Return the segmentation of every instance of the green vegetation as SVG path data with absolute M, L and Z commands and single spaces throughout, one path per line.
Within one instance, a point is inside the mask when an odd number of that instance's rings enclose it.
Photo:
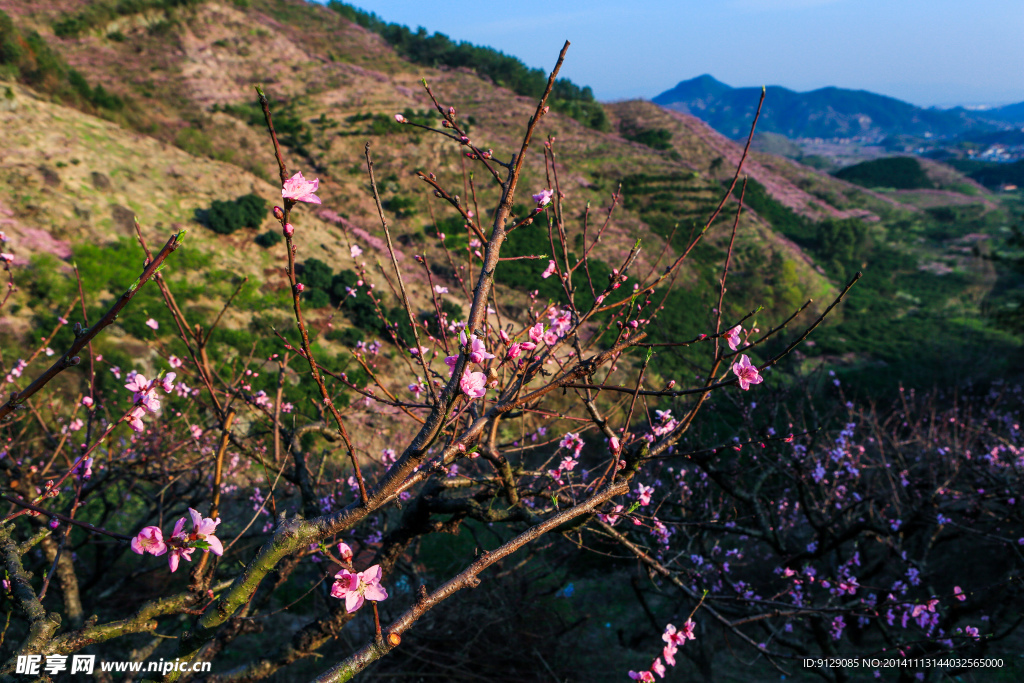
M 655 128 L 631 128 L 623 130 L 623 136 L 627 139 L 647 146 L 656 150 L 663 151 L 671 149 L 672 135 L 671 131 L 665 129 Z
M 417 203 L 414 198 L 397 195 L 381 201 L 384 209 L 393 213 L 399 219 L 411 217 L 417 213 L 416 209 Z
M 869 188 L 918 189 L 932 189 L 934 185 L 924 172 L 916 157 L 891 157 L 863 162 L 840 170 L 834 173 L 835 177 Z
M 857 390 L 866 394 L 891 388 L 898 380 L 909 386 L 961 379 L 968 373 L 965 364 L 949 364 L 948 358 L 963 358 L 977 376 L 998 374 L 1012 356 L 1013 340 L 1000 327 L 1013 331 L 1012 313 L 1022 306 L 1024 277 L 1015 273 L 1003 277 L 995 290 L 1008 293 L 990 296 L 986 304 L 1002 318 L 988 317 L 971 302 L 973 293 L 989 289 L 980 271 L 948 256 L 945 245 L 973 233 L 994 233 L 1005 220 L 1005 212 L 986 210 L 984 205 L 944 206 L 911 213 L 892 210 L 877 225 L 854 219 L 811 221 L 776 201 L 760 183 L 749 179 L 744 202 L 777 231 L 803 248 L 835 284 L 844 285 L 858 270 L 864 274 L 837 315 L 812 336 L 813 345 L 800 349 L 810 368 L 821 359 L 847 358 L 842 376 L 856 379 Z M 624 207 L 636 212 L 657 233 L 670 239 L 678 254 L 704 223 L 721 191 L 688 174 L 632 174 L 622 179 Z M 734 254 L 727 316 L 741 314 L 762 305 L 772 320 L 796 310 L 807 298 L 794 262 L 777 253 L 766 255 L 761 247 L 740 241 Z M 716 305 L 702 288 L 678 285 L 667 297 L 650 336 L 653 342 L 692 338 L 714 324 L 708 311 Z M 667 379 L 688 373 L 704 349 L 661 349 L 652 362 L 653 370 Z M 715 281 L 725 252 L 709 243 L 700 243 L 689 259 L 697 282 Z M 879 367 L 892 367 L 894 372 L 879 372 Z
M 369 335 L 375 335 L 386 341 L 393 341 L 392 332 L 407 346 L 413 346 L 414 338 L 403 307 L 398 306 L 389 308 L 380 301 L 380 311 L 365 291 L 350 296 L 350 291 L 357 288 L 359 277 L 354 271 L 347 269 L 335 274 L 328 264 L 311 257 L 301 264 L 299 276 L 306 289 L 303 295 L 304 306 L 314 309 L 337 305 L 355 326 Z M 328 339 L 336 339 L 351 344 L 358 340 L 359 335 L 339 331 L 329 335 Z M 388 321 L 381 320 L 381 315 Z
M 346 117 L 346 123 L 352 124 L 367 122 L 366 127 L 348 132 L 347 135 L 372 135 L 415 134 L 419 132 L 415 127 L 400 123 L 395 119 L 394 114 L 378 113 L 371 113 L 367 112 Z M 436 112 L 420 110 L 416 111 L 407 107 L 402 114 L 409 122 L 424 126 L 435 126 L 440 117 Z
M 82 74 L 68 66 L 62 57 L 48 45 L 36 31 L 23 32 L 17 28 L 7 14 L 0 10 L 0 76 L 11 77 L 24 84 L 52 95 L 59 100 L 96 113 L 101 111 L 116 112 L 125 108 L 125 101 L 120 97 L 109 92 L 101 85 L 91 86 Z
M 264 248 L 270 248 L 281 242 L 284 238 L 280 233 L 274 230 L 270 230 L 255 237 L 254 240 L 258 245 Z
M 197 220 L 218 234 L 230 234 L 241 228 L 260 228 L 266 213 L 266 201 L 257 195 L 249 194 L 233 200 L 225 201 L 215 200 L 207 211 L 197 211 Z
M 1011 163 L 984 162 L 971 160 L 950 160 L 948 164 L 965 173 L 973 179 L 991 189 L 998 189 L 1005 185 L 1015 185 L 1019 187 L 1024 187 L 1024 160 Z
M 291 100 L 273 103 L 273 124 L 280 143 L 309 158 L 312 153 L 309 147 L 313 141 L 313 134 L 306 122 L 295 113 L 296 101 Z M 239 119 L 255 128 L 265 130 L 266 123 L 262 109 L 258 103 L 252 102 L 246 104 L 232 105 L 214 105 L 210 111 L 216 112 L 220 111 Z
M 745 202 L 811 255 L 833 281 L 845 284 L 858 270 L 864 275 L 846 297 L 840 317 L 813 335 L 814 346 L 801 350 L 811 358 L 855 357 L 859 359 L 839 374 L 856 379 L 857 391 L 865 395 L 891 389 L 897 378 L 906 386 L 927 386 L 936 382 L 958 381 L 971 374 L 977 377 L 998 375 L 1014 355 L 1012 349 L 1017 342 L 1000 329 L 1000 321 L 969 304 L 973 292 L 988 289 L 976 269 L 963 267 L 947 256 L 943 244 L 973 233 L 992 233 L 1006 219 L 1002 211 L 988 211 L 984 205 L 942 206 L 911 214 L 893 213 L 874 226 L 855 219 L 827 220 L 814 224 L 771 198 L 760 184 L 749 181 Z M 1013 297 L 998 294 L 1013 286 L 1006 278 L 989 295 L 992 309 L 1012 302 Z M 878 372 L 882 367 L 894 368 L 894 373 Z M 959 363 L 949 364 L 949 358 L 959 358 Z
M 62 38 L 77 37 L 84 33 L 108 23 L 118 17 L 140 13 L 152 10 L 169 10 L 182 7 L 188 7 L 197 4 L 202 0 L 118 0 L 103 2 L 89 2 L 84 9 L 76 13 L 62 16 L 53 26 L 55 35 Z
M 375 14 L 336 0 L 331 0 L 327 6 L 349 20 L 382 36 L 402 56 L 415 63 L 430 66 L 467 67 L 498 85 L 509 88 L 518 94 L 539 99 L 546 88 L 547 75 L 542 69 L 526 67 L 521 60 L 488 47 L 477 46 L 465 41 L 456 43 L 442 33 L 428 34 L 422 26 L 415 32 L 406 26 L 386 22 Z M 609 130 L 609 122 L 602 106 L 594 100 L 590 87 L 580 87 L 565 78 L 556 80 L 549 102 L 551 108 L 577 120 L 589 127 L 599 130 Z
M 290 316 L 291 299 L 288 289 L 267 291 L 256 283 L 250 282 L 242 286 L 233 305 L 240 311 L 259 311 L 247 328 L 235 329 L 222 325 L 212 332 L 208 352 L 218 372 L 233 372 L 232 368 L 255 351 L 255 357 L 266 358 L 280 350 L 280 343 L 271 328 L 290 335 L 294 329 L 294 321 Z M 188 241 L 168 259 L 163 272 L 191 324 L 211 325 L 220 309 L 191 303 L 209 296 L 221 302 L 228 299 L 242 280 L 235 272 L 214 270 L 210 254 L 195 250 Z M 79 267 L 83 285 L 89 292 L 119 295 L 138 277 L 141 251 L 135 239 L 123 238 L 114 243 L 98 244 L 86 242 L 74 246 L 73 257 Z M 18 282 L 30 296 L 33 312 L 33 328 L 50 330 L 56 326 L 59 313 L 78 292 L 76 280 L 55 256 L 44 253 L 34 256 Z M 163 337 L 176 326 L 157 286 L 150 282 L 138 291 L 125 313 L 114 324 L 133 338 L 144 340 Z M 137 357 L 126 351 L 123 340 L 115 337 L 103 337 L 97 342 L 96 351 L 104 356 L 104 363 L 97 367 L 96 380 L 100 389 L 113 395 L 123 393 L 123 383 L 104 368 L 117 365 L 125 372 L 133 369 L 142 370 Z M 288 384 L 285 388 L 285 400 L 301 406 L 319 402 L 318 390 L 313 383 Z M 314 342 L 314 351 L 318 360 L 333 368 L 344 366 L 347 359 Z M 250 378 L 253 391 L 275 391 L 277 379 L 273 372 Z M 66 324 L 49 344 L 55 349 L 65 348 L 73 342 L 73 330 Z M 88 315 L 90 320 L 98 319 L 110 304 L 101 300 L 107 297 L 97 296 L 89 300 Z M 0 333 L 0 345 L 5 355 L 23 347 L 22 341 Z M 182 354 L 183 349 L 171 341 L 168 353 Z M 358 382 L 362 371 L 348 369 L 350 378 Z M 160 324 L 156 332 L 145 324 L 150 317 Z M 354 284 L 357 276 L 349 270 L 343 274 Z M 341 405 L 348 404 L 343 393 Z

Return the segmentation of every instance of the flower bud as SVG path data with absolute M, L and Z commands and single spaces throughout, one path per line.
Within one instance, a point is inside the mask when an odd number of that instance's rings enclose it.
M 282 209 L 276 205 L 273 209 L 273 214 L 275 218 L 280 221 L 284 219 L 284 213 Z
M 299 293 L 303 292 L 306 286 L 302 283 L 297 283 L 295 286 L 295 291 Z
M 394 117 L 396 121 L 397 122 L 401 124 L 407 123 L 409 121 L 401 114 L 395 114 Z
M 291 237 L 294 233 L 294 229 L 293 225 L 289 223 L 285 223 L 283 227 L 283 232 L 286 237 Z

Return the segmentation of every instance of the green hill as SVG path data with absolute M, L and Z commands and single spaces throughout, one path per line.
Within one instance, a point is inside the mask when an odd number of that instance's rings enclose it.
M 864 162 L 838 170 L 833 174 L 838 178 L 869 188 L 920 189 L 930 189 L 935 186 L 925 173 L 917 159 L 912 157 L 889 157 Z

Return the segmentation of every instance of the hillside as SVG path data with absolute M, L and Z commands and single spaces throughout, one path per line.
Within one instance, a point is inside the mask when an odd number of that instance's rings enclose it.
M 999 126 L 985 119 L 982 113 L 960 109 L 950 110 L 925 109 L 888 97 L 865 91 L 828 87 L 808 92 L 796 92 L 780 86 L 769 86 L 759 129 L 791 138 L 858 138 L 879 139 L 899 135 L 950 137 L 969 132 L 993 130 Z M 708 74 L 681 83 L 651 99 L 657 104 L 698 117 L 726 136 L 734 139 L 745 136 L 760 95 L 760 87 L 734 88 L 718 81 Z
M 46 5 L 0 0 L 20 35 L 38 34 L 64 62 L 52 68 L 55 80 L 79 72 L 93 95 L 99 87 L 123 104 L 112 109 L 35 83 L 33 91 L 12 82 L 0 122 L 16 143 L 0 154 L 0 201 L 18 265 L 29 263 L 1 344 L 12 348 L 26 331 L 55 317 L 72 285 L 54 264 L 76 258 L 85 277 L 109 277 L 111 293 L 120 285 L 110 272 L 85 272 L 83 263 L 101 247 L 126 274 L 137 261 L 130 217 L 137 214 L 151 243 L 179 225 L 190 229 L 185 255 L 167 271 L 200 319 L 210 318 L 243 277 L 250 278 L 224 329 L 240 353 L 250 353 L 253 332 L 260 332 L 259 352 L 275 352 L 270 325 L 289 325 L 281 248 L 254 242 L 267 225 L 220 236 L 197 221 L 212 204 L 253 193 L 270 203 L 279 198 L 274 160 L 253 95 L 252 84 L 261 82 L 271 97 L 291 168 L 320 177 L 323 206 L 298 211 L 299 263 L 315 258 L 328 268 L 327 282 L 347 282 L 365 261 L 364 279 L 389 292 L 373 261 L 386 260 L 378 218 L 366 186 L 363 145 L 370 142 L 384 201 L 398 238 L 400 265 L 410 264 L 409 253 L 426 254 L 435 283 L 456 293 L 468 242 L 461 219 L 426 192 L 415 170 L 434 172 L 441 183 L 471 197 L 460 149 L 393 121 L 395 112 L 436 125 L 439 120 L 419 81 L 424 77 L 442 103 L 456 107 L 476 144 L 504 155 L 516 145 L 536 102 L 464 67 L 428 66 L 404 60 L 382 36 L 323 6 L 293 0 L 120 4 L 105 5 L 71 0 Z M 750 182 L 734 262 L 730 316 L 763 306 L 769 318 L 784 316 L 812 296 L 818 311 L 855 269 L 864 268 L 869 291 L 906 290 L 908 297 L 882 315 L 870 306 L 840 312 L 810 355 L 860 371 L 880 359 L 895 365 L 911 351 L 908 345 L 878 345 L 851 355 L 846 327 L 902 319 L 904 328 L 929 337 L 953 304 L 969 330 L 948 343 L 970 347 L 990 332 L 978 321 L 981 300 L 996 284 L 990 267 L 968 263 L 952 241 L 960 232 L 995 231 L 1004 221 L 1001 205 L 977 188 L 949 188 L 922 207 L 922 200 L 861 188 L 789 160 L 756 153 L 746 164 Z M 619 187 L 623 197 L 593 255 L 596 269 L 614 268 L 638 237 L 644 244 L 634 272 L 642 274 L 683 248 L 688 234 L 711 212 L 743 149 L 695 117 L 639 101 L 604 106 L 610 131 L 599 131 L 553 109 L 539 132 L 553 136 L 568 210 L 582 219 L 584 206 L 605 207 Z M 695 252 L 666 308 L 663 336 L 697 333 L 710 323 L 706 283 L 713 282 L 729 235 L 721 227 Z M 385 336 L 373 316 L 349 302 L 337 313 L 327 304 L 339 302 L 327 283 L 309 314 L 323 332 L 317 343 L 341 364 L 355 341 Z M 559 291 L 540 277 L 545 261 L 503 262 L 508 285 L 500 291 L 510 316 L 522 315 L 530 290 L 557 300 Z M 931 239 L 947 216 L 927 212 L 947 205 L 983 209 L 951 237 Z M 546 231 L 534 230 L 508 244 L 513 256 L 540 253 L 547 247 Z M 409 265 L 406 283 L 419 310 L 430 310 L 427 276 Z M 528 157 L 522 196 L 546 186 L 543 156 Z M 680 355 L 665 351 L 654 361 L 661 374 L 672 375 L 687 367 Z M 148 331 L 125 321 L 115 348 Z M 570 224 L 569 245 L 582 243 L 582 220 Z M 154 296 L 140 305 L 156 317 L 162 305 Z M 444 302 L 458 316 L 461 297 L 451 295 Z M 942 294 L 920 304 L 919 287 Z M 353 243 L 365 252 L 359 260 L 349 255 Z M 478 177 L 474 182 L 480 195 L 490 192 Z M 398 303 L 385 293 L 385 308 Z

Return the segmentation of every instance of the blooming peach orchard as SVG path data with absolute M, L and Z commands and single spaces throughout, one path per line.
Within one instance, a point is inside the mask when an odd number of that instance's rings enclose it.
M 290 288 L 292 323 L 275 331 L 273 355 L 216 362 L 208 326 L 189 320 L 162 271 L 172 272 L 183 231 L 152 251 L 137 225 L 143 271 L 100 318 L 86 319 L 87 282 L 59 321 L 75 330 L 69 347 L 53 352 L 47 344 L 3 360 L 8 399 L 1 408 L 6 514 L 0 530 L 4 612 L 2 676 L 14 681 L 17 656 L 89 653 L 214 662 L 204 681 L 348 680 L 369 668 L 441 666 L 455 681 L 459 665 L 443 651 L 456 642 L 419 640 L 417 623 L 434 635 L 471 628 L 473 639 L 499 622 L 467 607 L 484 585 L 512 577 L 570 601 L 578 586 L 595 585 L 587 618 L 529 652 L 507 642 L 510 671 L 529 660 L 538 678 L 581 666 L 573 641 L 598 643 L 618 629 L 620 653 L 611 670 L 579 674 L 582 680 L 714 679 L 717 651 L 733 653 L 738 676 L 811 675 L 842 682 L 854 672 L 839 665 L 803 671 L 805 657 L 898 659 L 903 680 L 945 680 L 1012 637 L 1020 618 L 1024 541 L 1018 385 L 923 395 L 904 391 L 889 412 L 853 404 L 825 367 L 804 378 L 779 366 L 834 310 L 857 277 L 825 308 L 805 306 L 762 330 L 751 313 L 728 318 L 726 287 L 742 203 L 742 160 L 722 200 L 684 252 L 639 259 L 643 241 L 622 250 L 604 282 L 591 276 L 592 250 L 605 234 L 620 198 L 613 195 L 597 221 L 568 195 L 554 137 L 536 144 L 565 48 L 516 150 L 492 151 L 472 141 L 457 111 L 424 89 L 441 122 L 437 127 L 394 118 L 459 148 L 475 176 L 471 203 L 448 187 L 468 181 L 420 173 L 430 200 L 465 223 L 470 270 L 438 285 L 426 252 L 414 257 L 415 274 L 399 266 L 390 225 L 379 199 L 369 143 L 364 160 L 380 217 L 382 294 L 365 263 L 343 299 L 371 301 L 385 333 L 350 350 L 362 380 L 320 357 L 299 263 L 307 251 L 300 203 L 321 205 L 319 177 L 289 168 L 274 129 L 271 102 L 257 89 L 280 172 L 281 200 L 272 212 L 284 238 L 281 266 Z M 720 230 L 730 246 L 710 288 L 708 323 L 685 338 L 654 342 L 649 336 L 695 245 Z M 169 331 L 131 303 L 141 288 L 158 289 L 174 323 L 173 340 L 152 344 L 162 361 L 145 369 L 115 368 L 91 344 L 119 317 L 139 316 L 155 334 Z M 557 282 L 560 295 L 548 301 L 502 289 L 502 245 L 515 231 L 539 231 L 551 246 L 539 281 Z M 685 350 L 700 360 L 688 376 L 663 379 L 652 370 L 653 355 Z M 4 304 L 16 288 L 18 247 L 3 236 L 8 289 Z M 542 183 L 521 188 L 527 158 L 543 161 Z M 313 394 L 293 405 L 284 389 L 289 376 Z M 258 373 L 277 373 L 278 392 L 251 389 Z M 312 594 L 315 608 L 287 621 L 279 617 Z M 367 447 L 386 421 L 390 444 L 378 452 Z M 374 248 L 345 233 L 353 260 Z M 241 645 L 266 627 L 275 635 L 260 648 Z M 461 318 L 441 304 L 464 294 Z M 613 592 L 632 581 L 635 596 Z M 448 540 L 473 536 L 469 549 Z M 438 252 L 453 258 L 441 233 Z M 445 562 L 426 560 L 443 547 Z

